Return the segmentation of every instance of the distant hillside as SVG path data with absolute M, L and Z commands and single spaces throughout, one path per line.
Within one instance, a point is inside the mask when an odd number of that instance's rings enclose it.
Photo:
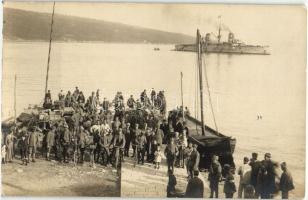
M 53 40 L 60 41 L 91 41 L 114 42 L 137 43 L 163 43 L 168 44 L 189 43 L 194 42 L 194 38 L 190 36 L 182 34 L 168 32 L 145 28 L 132 26 L 123 24 L 85 18 L 55 14 L 54 19 L 54 25 Z M 11 40 L 29 40 L 33 41 L 37 40 L 44 41 L 49 41 L 49 35 L 51 19 L 51 14 L 45 13 L 41 13 L 9 8 L 4 8 L 4 29 L 3 31 L 4 39 Z

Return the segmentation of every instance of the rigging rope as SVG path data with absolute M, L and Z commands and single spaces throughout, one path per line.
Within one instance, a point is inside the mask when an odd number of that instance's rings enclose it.
M 204 71 L 205 79 L 207 87 L 209 99 L 209 103 L 210 105 L 213 118 L 213 119 L 215 126 L 216 132 L 218 132 L 218 127 L 217 125 L 215 116 L 212 102 L 211 94 L 210 92 L 208 79 L 207 74 L 205 62 L 205 58 L 204 60 L 205 55 L 204 54 L 202 55 L 203 57 L 202 61 L 203 60 Z

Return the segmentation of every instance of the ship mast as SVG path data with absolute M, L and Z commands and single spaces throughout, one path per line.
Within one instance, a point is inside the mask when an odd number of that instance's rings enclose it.
M 221 16 L 218 16 L 219 20 L 219 25 L 218 34 L 217 39 L 218 37 L 218 43 L 220 43 L 221 35 Z
M 200 96 L 201 116 L 201 123 L 202 135 L 205 135 L 204 124 L 203 104 L 203 90 L 202 67 L 202 45 L 201 36 L 198 28 L 197 31 L 197 49 L 198 47 L 197 52 L 198 61 L 199 77 Z
M 50 36 L 49 39 L 49 49 L 48 54 L 47 69 L 46 77 L 45 90 L 45 94 L 47 93 L 48 87 L 49 70 L 50 58 L 51 48 L 52 36 L 53 28 L 54 16 L 55 6 L 55 2 L 53 2 L 53 8 L 51 20 Z

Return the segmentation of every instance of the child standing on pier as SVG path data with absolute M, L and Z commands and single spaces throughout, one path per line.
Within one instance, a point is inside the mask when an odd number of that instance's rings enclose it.
M 162 157 L 162 153 L 160 149 L 160 148 L 159 144 L 157 147 L 157 151 L 156 149 L 154 156 L 155 154 L 155 168 L 158 169 L 160 168 L 160 165 Z
M 2 145 L 1 150 L 2 164 L 5 164 L 6 162 L 6 145 L 4 145 L 6 144 Z

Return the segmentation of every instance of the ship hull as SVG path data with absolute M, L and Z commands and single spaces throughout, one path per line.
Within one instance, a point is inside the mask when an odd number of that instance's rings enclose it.
M 269 50 L 268 52 L 267 47 L 263 46 L 247 45 L 236 45 L 236 46 L 229 44 L 225 44 L 221 43 L 223 44 L 214 44 L 204 45 L 202 49 L 202 52 L 209 53 L 217 53 L 236 54 L 249 54 L 266 55 L 270 55 Z M 175 45 L 175 51 L 197 52 L 197 49 L 195 44 L 178 44 L 180 45 Z
M 189 135 L 188 140 L 192 143 L 198 145 L 198 150 L 200 153 L 200 158 L 199 169 L 207 169 L 210 167 L 212 156 L 215 155 L 219 156 L 219 160 L 222 166 L 225 164 L 229 164 L 233 167 L 235 167 L 233 156 L 236 144 L 236 138 L 228 137 L 220 133 L 205 125 L 205 135 L 201 135 L 201 122 L 198 120 L 190 116 L 186 116 L 186 122 L 189 129 Z

